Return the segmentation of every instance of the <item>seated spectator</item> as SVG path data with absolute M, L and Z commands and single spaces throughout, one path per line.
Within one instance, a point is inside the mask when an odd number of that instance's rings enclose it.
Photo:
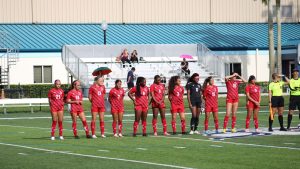
M 131 54 L 130 60 L 133 64 L 134 62 L 138 63 L 138 55 L 137 50 L 134 50 Z
M 127 49 L 124 49 L 121 55 L 120 56 L 122 63 L 123 64 L 125 64 L 125 61 L 129 63 L 130 65 L 131 63 L 129 59 L 129 54 Z M 125 65 L 122 66 L 125 67 Z M 131 68 L 131 65 L 130 66 Z
M 181 63 L 181 69 L 182 71 L 185 75 L 186 76 L 190 75 L 190 70 L 188 68 L 188 63 L 185 58 L 184 58 L 182 62 Z

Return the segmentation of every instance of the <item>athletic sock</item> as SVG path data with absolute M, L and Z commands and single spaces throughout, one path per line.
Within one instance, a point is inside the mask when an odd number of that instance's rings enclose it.
M 119 131 L 117 132 L 122 133 L 122 130 L 123 126 L 122 121 L 118 121 L 118 129 Z
M 185 120 L 181 120 L 181 127 L 182 133 L 185 133 L 186 127 L 186 121 Z
M 199 122 L 199 117 L 196 117 L 195 120 L 195 126 L 194 131 L 197 130 Z
M 224 118 L 223 129 L 226 129 L 227 127 L 229 116 L 225 116 Z
M 236 124 L 236 116 L 232 116 L 232 123 L 231 128 L 234 129 Z
M 174 120 L 173 119 L 171 123 L 172 127 L 173 133 L 176 133 L 176 121 Z
M 254 119 L 254 123 L 255 129 L 258 129 L 259 124 L 258 117 L 254 117 L 253 121 Z
M 92 135 L 95 135 L 95 121 L 91 121 L 91 127 Z
M 219 129 L 219 125 L 218 120 L 217 118 L 215 121 L 214 119 L 215 129 L 218 130 Z
M 72 126 L 74 136 L 77 136 L 77 124 L 78 123 L 74 122 L 73 121 Z
M 269 129 L 272 129 L 273 120 L 271 120 L 271 116 L 269 116 Z
M 104 135 L 105 129 L 105 125 L 104 121 L 102 122 L 100 122 L 101 135 Z
M 52 121 L 51 132 L 51 137 L 54 137 L 55 133 L 55 132 L 57 121 L 52 120 L 54 121 Z
M 113 134 L 116 134 L 116 130 L 118 130 L 116 128 L 117 124 L 118 123 L 114 121 L 112 122 Z
M 249 129 L 250 121 L 250 117 L 247 116 L 246 119 L 246 124 L 245 128 L 248 129 Z
M 193 132 L 195 129 L 195 117 L 192 116 L 190 122 L 190 128 Z
M 152 125 L 154 134 L 155 133 L 157 132 L 157 119 L 152 119 Z
M 167 123 L 165 117 L 163 120 L 162 118 L 163 131 L 165 134 L 167 131 Z
M 208 130 L 208 126 L 209 120 L 205 118 L 204 124 L 205 128 L 205 131 Z
M 133 134 L 136 134 L 137 132 L 138 127 L 139 123 L 138 121 L 135 121 L 133 125 Z
M 288 114 L 288 121 L 287 128 L 289 129 L 292 121 L 293 115 L 292 114 Z
M 146 133 L 147 122 L 146 121 L 142 121 L 142 130 L 143 134 L 147 134 Z
M 62 121 L 58 121 L 59 131 L 59 136 L 63 136 L 63 122 Z
M 89 129 L 86 121 L 82 121 L 82 125 L 83 124 L 86 135 L 89 135 Z
M 280 128 L 284 128 L 283 125 L 283 116 L 281 115 L 279 115 L 278 118 L 280 126 Z

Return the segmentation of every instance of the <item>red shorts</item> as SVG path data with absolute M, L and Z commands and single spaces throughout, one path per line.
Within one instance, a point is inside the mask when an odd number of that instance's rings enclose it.
M 163 102 L 160 104 L 157 103 L 153 101 L 152 104 L 152 108 L 156 108 L 163 109 L 166 107 L 164 102 Z
M 251 101 L 247 101 L 246 108 L 249 109 L 260 109 L 260 106 L 258 106 L 254 103 Z
M 218 112 L 218 107 L 205 106 L 205 112 L 208 112 L 206 113 L 211 112 L 215 112 L 213 113 Z
M 142 111 L 143 112 L 147 112 L 148 110 L 148 106 L 144 106 L 138 105 L 139 106 L 135 106 L 135 110 Z
M 124 108 L 111 108 L 111 112 L 112 114 L 119 113 L 124 113 Z
M 234 99 L 230 98 L 226 98 L 226 103 L 238 103 L 239 102 L 239 98 Z
M 71 105 L 71 108 L 70 113 L 74 113 L 81 114 L 79 113 L 84 112 L 83 107 L 81 106 L 76 106 L 76 107 L 73 105 Z
M 105 107 L 98 107 L 92 106 L 91 111 L 92 112 L 105 112 L 105 110 L 106 112 Z
M 50 111 L 53 112 L 60 112 L 64 111 L 64 106 L 60 107 L 54 106 L 56 107 L 52 106 L 54 107 L 50 106 Z
M 184 105 L 182 104 L 177 105 L 173 104 L 171 104 L 171 113 L 184 113 L 185 109 L 184 111 Z
M 84 112 L 82 111 L 71 111 L 70 113 L 79 115 L 80 114 Z

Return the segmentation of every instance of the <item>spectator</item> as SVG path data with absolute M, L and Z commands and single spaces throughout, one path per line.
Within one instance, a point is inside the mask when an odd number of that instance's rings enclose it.
M 127 48 L 126 50 L 125 48 L 120 56 L 123 66 L 124 67 L 125 67 L 124 63 L 125 65 L 125 61 L 129 63 L 130 65 L 131 63 L 129 59 L 129 54 Z M 130 66 L 131 68 L 131 65 Z
M 133 66 L 129 72 L 128 71 L 127 78 L 127 85 L 129 91 L 133 86 L 134 88 L 134 75 L 135 69 Z
M 185 75 L 186 76 L 190 75 L 190 70 L 188 68 L 188 63 L 184 57 L 183 60 L 181 63 L 181 69 L 182 71 Z
M 131 54 L 130 60 L 133 64 L 134 62 L 138 63 L 138 55 L 137 50 L 133 50 L 133 52 Z

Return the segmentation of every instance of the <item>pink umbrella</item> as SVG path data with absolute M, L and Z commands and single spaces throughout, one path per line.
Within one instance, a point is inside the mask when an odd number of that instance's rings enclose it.
M 193 59 L 193 56 L 192 55 L 184 54 L 183 54 L 179 57 L 182 58 L 189 59 Z

